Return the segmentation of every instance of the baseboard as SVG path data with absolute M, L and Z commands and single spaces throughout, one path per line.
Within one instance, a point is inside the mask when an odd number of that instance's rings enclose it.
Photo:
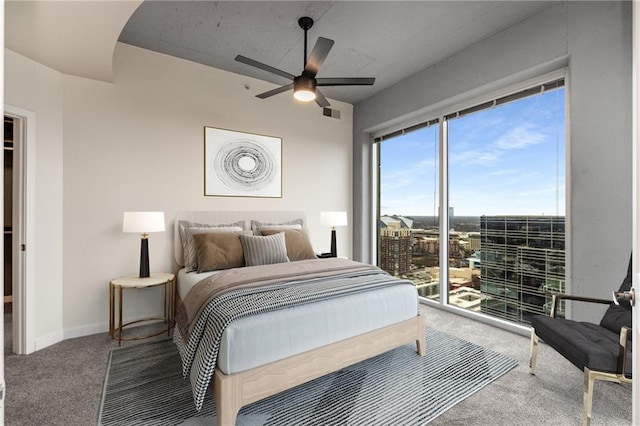
M 98 334 L 104 333 L 108 339 L 109 324 L 106 322 L 103 323 L 98 323 L 77 327 L 66 329 L 65 328 L 63 332 L 64 340 Z M 125 332 L 129 329 L 144 325 L 150 324 L 158 321 L 154 320 L 139 324 L 134 324 L 125 328 Z M 124 322 L 126 323 L 132 321 L 140 320 L 144 317 L 139 317 L 141 318 L 125 319 Z
M 78 327 L 70 328 L 55 332 L 35 339 L 34 344 L 34 351 L 38 351 L 45 348 L 60 342 L 64 340 L 81 337 L 104 333 L 106 338 L 108 338 L 107 334 L 109 329 L 108 322 L 98 323 Z M 144 324 L 136 324 L 126 328 L 131 328 L 151 323 L 157 321 L 151 321 Z
M 60 342 L 64 340 L 64 335 L 63 331 L 59 331 L 52 333 L 35 339 L 34 344 L 34 351 L 38 351 L 45 348 Z
M 64 340 L 80 337 L 103 333 L 108 333 L 109 327 L 107 322 L 103 323 L 99 323 L 81 326 L 72 328 L 64 329 L 63 333 L 64 337 Z

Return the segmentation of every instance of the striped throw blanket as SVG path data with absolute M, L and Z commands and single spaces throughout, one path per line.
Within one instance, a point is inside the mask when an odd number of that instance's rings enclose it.
M 176 318 L 177 322 L 174 334 L 174 340 L 179 350 L 182 361 L 183 375 L 190 378 L 196 410 L 201 410 L 206 390 L 214 373 L 222 335 L 226 327 L 233 321 L 247 316 L 367 291 L 389 285 L 413 285 L 410 281 L 397 279 L 376 267 L 343 259 L 323 259 L 231 269 L 204 279 L 193 288 L 178 307 Z

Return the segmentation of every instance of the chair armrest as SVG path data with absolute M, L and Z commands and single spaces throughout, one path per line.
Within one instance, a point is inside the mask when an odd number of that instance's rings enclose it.
M 570 300 L 590 303 L 609 304 L 613 302 L 610 300 L 596 298 L 577 296 L 566 294 L 556 293 L 552 293 L 552 306 L 550 314 L 551 317 L 555 317 L 556 308 L 558 300 Z
M 620 332 L 620 341 L 618 361 L 618 368 L 621 373 L 623 378 L 630 381 L 631 379 L 630 377 L 626 377 L 625 373 L 628 360 L 627 359 L 627 347 L 631 339 L 632 333 L 632 327 L 622 326 Z

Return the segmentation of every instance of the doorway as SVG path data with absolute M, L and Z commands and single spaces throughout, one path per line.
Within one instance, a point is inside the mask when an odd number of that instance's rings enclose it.
M 28 202 L 34 195 L 33 187 L 35 167 L 35 113 L 5 103 L 4 116 L 4 187 L 3 208 L 4 244 L 4 282 L 3 309 L 5 313 L 5 351 L 20 354 L 28 354 L 35 351 L 33 315 L 35 311 L 34 274 L 32 269 L 34 264 L 33 253 L 27 252 L 27 248 L 35 246 L 32 235 L 27 233 L 27 229 L 34 229 L 34 221 L 33 202 Z
M 4 313 L 5 337 L 5 352 L 13 351 L 13 344 L 14 340 L 13 335 L 13 272 L 13 204 L 14 160 L 14 118 L 5 115 L 4 120 L 4 145 L 3 149 L 4 157 L 4 168 L 3 185 L 4 203 L 3 216 L 4 250 L 4 284 L 3 313 Z

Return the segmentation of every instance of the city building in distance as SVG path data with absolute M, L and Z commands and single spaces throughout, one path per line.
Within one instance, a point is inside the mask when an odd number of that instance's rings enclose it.
M 501 216 L 455 217 L 450 209 L 448 292 L 449 303 L 456 306 L 518 323 L 528 324 L 531 315 L 550 312 L 551 292 L 565 293 L 565 251 L 564 216 Z M 427 216 L 380 216 L 379 228 L 378 265 L 392 275 L 411 280 L 416 286 L 420 296 L 436 300 L 440 298 L 440 271 L 439 258 L 440 242 L 438 218 Z M 557 315 L 564 316 L 564 305 L 561 305 Z

